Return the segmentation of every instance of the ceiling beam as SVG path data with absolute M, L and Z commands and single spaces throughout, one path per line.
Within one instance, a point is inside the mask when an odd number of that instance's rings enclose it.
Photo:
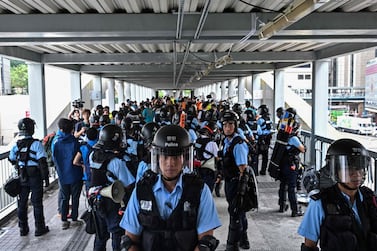
M 47 64 L 82 64 L 105 63 L 123 63 L 130 64 L 147 63 L 154 64 L 152 63 L 171 64 L 173 61 L 173 57 L 171 53 L 127 53 L 123 54 L 117 53 L 80 54 L 76 53 L 70 54 L 46 54 L 42 56 L 42 61 Z M 300 52 L 284 51 L 282 52 L 235 52 L 231 53 L 232 58 L 232 62 L 253 62 L 257 61 L 264 62 L 301 61 L 306 60 L 310 61 L 315 60 L 315 56 L 314 52 Z M 211 53 L 195 53 L 196 56 L 207 61 L 215 61 L 214 55 Z M 189 54 L 187 61 L 191 62 L 202 63 L 197 58 Z M 182 62 L 186 53 L 177 53 L 177 61 Z M 225 55 L 228 53 L 217 53 L 217 58 Z

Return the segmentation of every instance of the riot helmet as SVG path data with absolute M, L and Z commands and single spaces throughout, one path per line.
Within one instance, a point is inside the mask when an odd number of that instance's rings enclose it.
M 370 157 L 368 152 L 364 146 L 358 142 L 352 139 L 340 139 L 333 142 L 330 146 L 327 151 L 326 160 L 326 166 L 324 167 L 330 177 L 334 182 L 338 182 L 348 189 L 354 190 L 361 186 L 365 179 L 366 174 L 368 170 L 370 161 Z M 344 183 L 356 184 L 356 188 L 352 188 Z
M 264 116 L 262 115 L 269 114 L 269 107 L 268 109 L 267 105 L 263 104 L 259 106 L 258 109 L 258 114 Z
M 238 103 L 237 103 L 233 105 L 232 110 L 240 116 L 242 113 L 242 108 L 240 104 Z
M 244 113 L 246 122 L 250 124 L 252 124 L 255 120 L 256 122 L 256 115 L 254 111 L 250 109 L 246 109 Z
M 235 125 L 235 131 L 237 131 L 239 117 L 238 116 L 234 111 L 233 111 L 228 110 L 224 112 L 222 116 L 221 121 L 222 126 L 223 126 L 225 122 L 231 122 L 233 121 Z
M 286 109 L 283 115 L 283 118 L 286 118 L 284 119 L 289 118 L 287 119 L 291 118 L 295 119 L 297 114 L 296 110 L 297 109 L 290 107 Z
M 165 180 L 174 180 L 178 178 L 182 170 L 181 170 L 175 176 L 171 170 L 166 173 L 161 168 L 160 163 L 169 157 L 175 160 L 180 161 L 175 165 L 180 165 L 185 172 L 193 172 L 193 146 L 190 141 L 190 137 L 188 132 L 183 128 L 177 125 L 165 125 L 160 128 L 156 133 L 153 140 L 152 144 L 151 159 L 151 170 L 157 173 L 161 173 Z M 176 168 L 179 166 L 175 166 Z
M 35 122 L 33 119 L 29 118 L 22 118 L 24 119 L 20 119 L 18 123 L 19 135 L 22 136 L 31 136 L 34 134 L 35 126 Z
M 103 126 L 99 133 L 99 139 L 97 143 L 95 144 L 94 148 L 106 150 L 119 150 L 121 147 L 123 138 L 123 134 L 122 130 L 119 126 L 112 124 L 108 124 L 104 126 Z
M 283 107 L 278 107 L 276 110 L 276 116 L 280 119 L 284 113 L 284 111 Z
M 207 122 L 202 128 L 200 128 L 198 132 L 201 134 L 206 134 L 204 135 L 212 136 L 217 133 L 218 128 L 217 123 L 213 121 L 211 121 Z
M 157 131 L 160 127 L 158 124 L 158 123 L 153 122 L 149 122 L 144 125 L 141 130 L 141 137 L 143 140 L 146 147 L 149 147 L 152 143 L 154 136 L 155 135 Z

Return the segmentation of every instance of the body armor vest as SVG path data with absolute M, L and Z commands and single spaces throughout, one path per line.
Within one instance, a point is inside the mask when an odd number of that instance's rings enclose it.
M 210 158 L 214 157 L 213 156 L 213 154 L 205 150 L 205 149 L 207 145 L 211 140 L 211 138 L 200 137 L 196 140 L 195 144 L 196 156 L 197 159 L 202 161 L 203 160 L 208 160 L 209 158 L 208 159 L 204 157 L 204 153 L 206 153 L 211 156 Z
M 230 179 L 234 177 L 238 177 L 239 176 L 238 171 L 239 173 L 239 169 L 237 165 L 236 164 L 235 159 L 233 154 L 233 150 L 236 144 L 240 144 L 243 143 L 243 139 L 239 136 L 237 136 L 233 138 L 233 139 L 230 146 L 227 149 L 224 155 L 223 160 L 223 170 L 224 178 L 226 179 Z
M 334 185 L 321 191 L 321 193 L 313 195 L 313 199 L 321 199 L 323 208 L 325 213 L 325 217 L 320 230 L 320 244 L 321 250 L 330 251 L 344 250 L 347 251 L 355 250 L 359 251 L 376 250 L 377 246 L 376 224 L 377 218 L 377 205 L 373 204 L 373 196 L 368 195 L 368 190 L 372 191 L 365 187 L 360 188 L 364 198 L 362 202 L 358 192 L 355 198 L 359 216 L 361 221 L 361 226 L 356 220 L 351 207 L 342 194 L 337 185 Z M 373 225 L 374 233 L 371 232 L 371 225 Z
M 97 149 L 93 151 L 92 157 L 92 161 L 97 163 L 101 163 L 101 167 L 97 169 L 98 168 L 91 168 L 92 175 L 91 176 L 91 187 L 100 186 L 106 187 L 105 186 L 109 185 L 109 181 L 107 177 L 108 175 L 107 165 L 116 155 L 113 153 L 106 152 L 103 150 L 97 150 Z
M 141 245 L 143 251 L 167 250 L 176 251 L 193 251 L 197 245 L 198 240 L 196 226 L 197 228 L 197 218 L 200 201 L 201 193 L 204 183 L 200 178 L 194 175 L 188 174 L 183 174 L 183 190 L 182 195 L 176 207 L 168 219 L 164 220 L 161 217 L 157 206 L 156 199 L 153 193 L 153 186 L 158 179 L 158 175 L 148 169 L 142 180 L 137 183 L 136 191 L 140 206 L 140 212 L 138 216 L 139 222 L 144 228 L 141 237 Z

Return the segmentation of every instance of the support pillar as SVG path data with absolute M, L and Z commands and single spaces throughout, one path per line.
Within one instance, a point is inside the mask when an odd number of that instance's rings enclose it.
M 269 112 L 274 116 L 270 116 L 275 119 L 272 121 L 276 124 L 278 120 L 276 116 L 276 112 L 275 112 L 278 107 L 282 107 L 285 108 L 285 91 L 284 70 L 275 70 L 274 73 L 274 94 L 273 109 Z
M 245 90 L 246 78 L 244 77 L 242 77 L 238 79 L 238 103 L 242 105 L 246 104 L 245 103 Z
M 113 79 L 109 79 L 107 83 L 108 89 L 107 87 L 107 92 L 108 94 L 106 98 L 107 98 L 108 103 L 110 110 L 110 112 L 114 110 L 115 110 L 115 80 Z
M 44 64 L 34 63 L 28 63 L 28 83 L 30 99 L 30 112 L 31 118 L 36 122 L 34 137 L 40 139 L 47 135 L 46 101 L 45 94 L 45 69 Z

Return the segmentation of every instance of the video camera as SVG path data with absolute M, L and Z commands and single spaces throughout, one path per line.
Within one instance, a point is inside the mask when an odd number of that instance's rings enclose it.
M 84 106 L 85 101 L 82 101 L 81 99 L 77 99 L 71 102 L 71 103 L 73 107 L 78 109 L 79 108 L 83 108 Z

